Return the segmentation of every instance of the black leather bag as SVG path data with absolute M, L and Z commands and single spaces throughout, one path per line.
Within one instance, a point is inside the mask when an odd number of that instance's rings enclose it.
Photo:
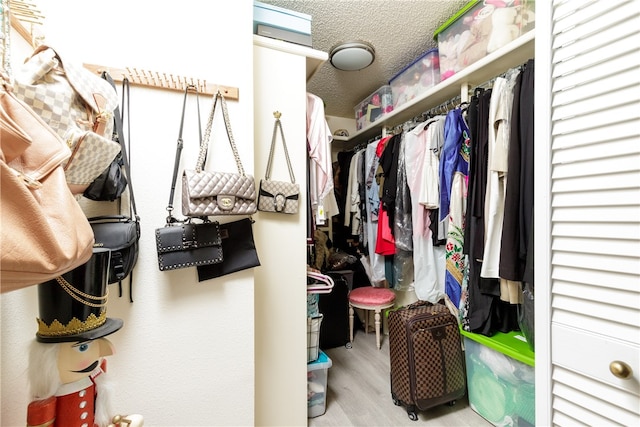
M 119 143 L 121 147 L 121 151 L 112 162 L 84 191 L 83 196 L 91 200 L 98 201 L 113 201 L 121 197 L 128 184 L 127 175 L 128 177 L 127 169 L 129 161 L 126 143 L 122 129 L 122 123 L 124 119 L 125 105 L 125 99 L 127 103 L 126 110 L 128 120 L 129 81 L 125 78 L 122 83 L 122 105 L 123 111 L 121 116 L 120 108 L 116 107 L 114 111 L 114 133 L 111 139 Z M 111 76 L 106 71 L 102 73 L 102 78 L 108 81 L 115 91 L 115 84 Z
M 120 282 L 126 277 L 130 275 L 137 261 L 139 249 L 140 226 L 139 222 L 129 217 L 121 215 L 111 215 L 88 218 L 93 230 L 95 240 L 94 247 L 110 249 L 111 253 L 108 283 L 110 284 Z
M 105 171 L 89 185 L 89 187 L 84 191 L 83 196 L 91 200 L 98 201 L 113 201 L 120 197 L 125 190 L 127 185 L 127 179 L 122 170 L 123 164 L 123 160 L 121 154 L 119 154 Z
M 137 261 L 139 249 L 139 241 L 141 233 L 140 220 L 137 211 L 133 189 L 131 181 L 130 160 L 125 142 L 124 129 L 120 109 L 116 108 L 114 112 L 114 140 L 118 140 L 121 145 L 121 152 L 108 169 L 98 178 L 101 182 L 94 181 L 85 192 L 84 196 L 90 199 L 100 201 L 112 201 L 117 200 L 119 213 L 122 212 L 121 205 L 123 193 L 128 188 L 129 215 L 108 215 L 89 218 L 89 222 L 93 230 L 95 239 L 94 247 L 106 248 L 111 250 L 108 284 L 112 284 L 117 282 L 119 286 L 119 296 L 122 296 L 122 281 L 128 276 L 130 285 L 129 298 L 133 303 L 133 282 L 132 273 Z M 128 82 L 125 78 L 123 82 L 123 113 L 125 101 L 128 103 Z M 103 76 L 115 89 L 115 84 L 110 76 L 106 72 Z
M 156 240 L 159 270 L 164 271 L 220 263 L 223 259 L 223 254 L 220 230 L 218 222 L 207 221 L 202 223 L 180 222 L 168 223 L 165 227 L 156 229 Z
M 236 272 L 255 267 L 260 266 L 260 263 L 255 245 L 252 228 L 253 220 L 248 218 L 219 225 L 222 243 L 222 251 L 224 255 L 224 259 L 221 263 L 201 266 L 197 266 L 198 276 L 198 280 L 202 281 L 223 276 Z

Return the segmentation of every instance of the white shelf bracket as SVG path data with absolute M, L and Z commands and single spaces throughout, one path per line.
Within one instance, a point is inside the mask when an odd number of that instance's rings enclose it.
M 469 83 L 465 81 L 465 82 L 461 83 L 460 102 L 463 103 L 468 103 L 470 100 L 470 95 L 471 87 Z

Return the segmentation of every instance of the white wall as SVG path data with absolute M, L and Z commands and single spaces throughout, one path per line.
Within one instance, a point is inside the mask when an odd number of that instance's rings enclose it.
M 121 413 L 141 413 L 149 426 L 245 426 L 254 424 L 254 276 L 256 269 L 199 284 L 195 268 L 162 273 L 158 269 L 153 231 L 164 224 L 183 94 L 177 92 L 131 87 L 132 174 L 142 226 L 140 256 L 134 274 L 134 304 L 128 301 L 126 283 L 124 298 L 117 298 L 117 285 L 112 285 L 107 316 L 123 318 L 124 328 L 108 337 L 116 347 L 116 354 L 108 358 L 108 373 L 117 386 L 113 406 Z M 37 2 L 46 19 L 43 31 L 49 44 L 60 49 L 75 61 L 123 68 L 127 66 L 189 76 L 239 88 L 240 100 L 228 102 L 234 135 L 246 170 L 253 172 L 253 82 L 252 1 L 195 1 L 170 2 L 113 0 L 109 2 L 69 0 L 63 2 Z M 1 426 L 24 426 L 28 400 L 27 377 L 27 349 L 36 332 L 37 296 L 35 287 L 1 295 Z M 197 141 L 195 105 L 190 101 L 184 138 L 183 167 L 195 165 Z M 215 143 L 213 168 L 233 170 L 226 136 L 221 125 Z M 14 31 L 13 63 L 16 68 L 30 51 Z M 204 121 L 211 105 L 209 97 L 201 101 Z
M 332 134 L 339 129 L 344 129 L 348 131 L 350 136 L 352 136 L 357 132 L 356 127 L 356 123 L 355 119 L 351 117 L 347 118 L 335 116 L 326 116 L 326 120 L 328 125 L 331 130 Z
M 273 111 L 282 112 L 281 122 L 296 182 L 300 185 L 299 214 L 293 215 L 259 212 L 255 216 L 257 228 L 255 236 L 263 265 L 268 266 L 256 274 L 255 290 L 256 302 L 256 397 L 256 426 L 305 426 L 307 417 L 306 294 L 306 163 L 307 155 L 306 132 L 306 60 L 304 56 L 254 45 L 254 62 L 257 72 L 254 77 L 255 95 L 255 157 L 257 182 L 265 176 L 274 123 Z M 277 133 L 271 179 L 278 181 L 290 181 L 280 134 Z

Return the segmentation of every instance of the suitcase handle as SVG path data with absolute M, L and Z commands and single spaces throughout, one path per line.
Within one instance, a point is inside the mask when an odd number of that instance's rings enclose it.
M 387 317 L 389 316 L 391 312 L 395 312 L 397 311 L 414 309 L 419 307 L 426 306 L 430 306 L 434 305 L 427 301 L 421 300 L 417 301 L 405 306 L 400 306 L 392 308 L 387 311 Z
M 404 308 L 409 309 L 413 309 L 419 307 L 428 306 L 430 306 L 435 305 L 427 301 L 423 300 L 419 300 L 415 302 L 414 302 Z

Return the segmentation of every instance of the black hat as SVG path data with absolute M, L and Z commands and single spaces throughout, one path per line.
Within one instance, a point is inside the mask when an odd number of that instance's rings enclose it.
M 107 286 L 110 254 L 110 250 L 102 248 L 94 248 L 92 256 L 88 262 L 54 279 L 38 285 L 39 314 L 38 323 L 37 342 L 52 343 L 93 340 L 103 337 L 119 330 L 123 324 L 122 319 L 106 318 Z

